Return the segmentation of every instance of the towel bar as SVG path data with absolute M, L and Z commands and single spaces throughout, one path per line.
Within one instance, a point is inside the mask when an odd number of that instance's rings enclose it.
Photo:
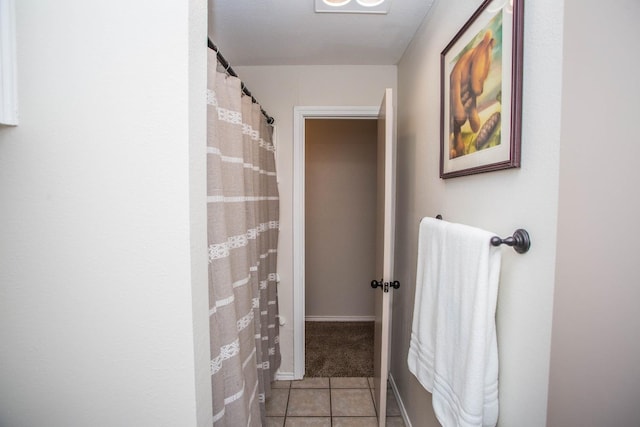
M 495 246 L 499 246 L 505 244 L 513 248 L 516 252 L 521 254 L 525 253 L 529 250 L 531 245 L 530 238 L 528 232 L 524 229 L 517 229 L 512 236 L 503 239 L 497 236 L 492 237 L 490 241 L 491 245 Z M 438 214 L 435 219 L 443 220 L 442 215 Z

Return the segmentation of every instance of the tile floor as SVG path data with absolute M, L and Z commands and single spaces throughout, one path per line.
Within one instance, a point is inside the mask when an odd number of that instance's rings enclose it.
M 326 377 L 322 378 L 309 378 L 299 381 L 277 381 L 272 384 L 273 389 L 271 397 L 266 401 L 267 427 L 372 427 L 377 426 L 372 390 L 374 380 L 365 377 L 361 378 Z M 389 388 L 387 392 L 387 427 L 405 427 L 393 391 Z

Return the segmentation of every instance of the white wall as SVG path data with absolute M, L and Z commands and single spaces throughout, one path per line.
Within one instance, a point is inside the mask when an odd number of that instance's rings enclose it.
M 293 375 L 293 285 L 293 199 L 293 106 L 379 106 L 385 87 L 396 88 L 397 76 L 395 66 L 252 66 L 254 67 L 233 67 L 255 96 L 263 105 L 267 112 L 275 118 L 277 129 L 277 163 L 281 206 L 278 268 L 281 278 L 279 290 L 280 312 L 288 322 L 280 329 L 282 358 L 281 373 Z
M 21 125 L 14 128 L 0 128 L 0 409 L 0 426 L 180 426 L 211 425 L 210 386 L 208 382 L 208 319 L 206 273 L 205 177 L 204 166 L 206 55 L 206 2 L 198 0 L 166 3 L 117 1 L 105 3 L 67 0 L 48 2 L 21 0 L 16 2 L 18 86 Z
M 500 426 L 538 427 L 545 424 L 549 365 L 552 301 L 553 297 L 557 211 L 560 125 L 562 3 L 552 0 L 526 1 L 525 14 L 522 149 L 522 168 L 515 170 L 508 170 L 446 180 L 439 179 L 440 83 L 440 53 L 481 2 L 462 0 L 449 0 L 436 3 L 398 65 L 398 158 L 396 251 L 395 264 L 396 277 L 403 285 L 394 297 L 392 374 L 412 422 L 417 426 L 437 425 L 431 407 L 430 396 L 407 369 L 406 357 L 409 343 L 415 286 L 418 222 L 421 217 L 442 214 L 446 220 L 473 225 L 507 237 L 517 228 L 526 228 L 532 237 L 532 248 L 526 255 L 519 255 L 507 247 L 503 248 L 503 261 L 497 315 L 498 340 L 500 363 Z
M 640 93 L 637 70 L 640 65 L 640 54 L 637 48 L 640 32 L 637 22 L 640 17 L 640 3 L 634 0 L 605 3 L 595 1 L 565 0 L 562 135 L 559 194 L 557 280 L 554 305 L 550 377 L 548 427 L 640 426 L 640 344 L 638 329 L 640 322 L 640 282 L 638 278 L 638 254 L 640 203 L 638 196 L 640 146 L 635 138 L 638 112 L 637 98 Z

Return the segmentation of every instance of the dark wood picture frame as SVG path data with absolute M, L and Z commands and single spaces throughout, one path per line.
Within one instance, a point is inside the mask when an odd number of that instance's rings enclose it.
M 441 53 L 441 79 L 440 178 L 450 178 L 504 169 L 520 167 L 521 155 L 521 118 L 524 0 L 485 0 Z

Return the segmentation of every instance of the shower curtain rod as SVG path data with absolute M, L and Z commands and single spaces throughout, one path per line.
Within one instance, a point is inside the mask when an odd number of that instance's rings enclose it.
M 208 40 L 208 48 L 209 48 L 216 52 L 217 59 L 224 69 L 226 73 L 234 77 L 239 77 L 230 65 L 229 63 L 220 52 L 216 45 L 215 46 L 209 37 Z M 253 103 L 260 105 L 258 101 L 253 96 L 244 83 L 241 80 L 241 88 L 243 93 L 251 98 Z M 269 116 L 265 110 L 260 106 L 261 113 L 265 116 L 268 124 L 272 125 L 275 121 L 273 117 Z

